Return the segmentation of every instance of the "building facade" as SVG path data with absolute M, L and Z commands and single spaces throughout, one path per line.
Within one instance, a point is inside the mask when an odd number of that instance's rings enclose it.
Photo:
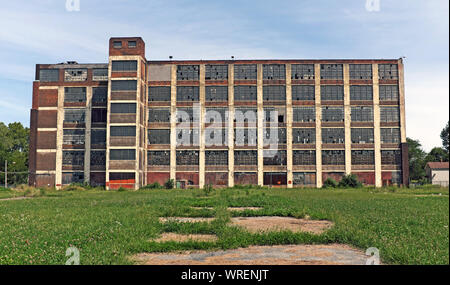
M 429 180 L 433 185 L 439 185 L 443 187 L 448 187 L 449 185 L 449 162 L 428 162 L 425 168 L 427 177 Z
M 148 61 L 145 56 L 145 42 L 140 38 L 111 38 L 109 44 L 109 62 L 105 64 L 80 64 L 73 62 L 58 64 L 37 64 L 30 127 L 30 185 L 60 187 L 72 183 L 88 183 L 113 189 L 121 187 L 134 188 L 157 182 L 162 184 L 169 179 L 174 179 L 179 187 L 202 187 L 208 184 L 225 187 L 240 184 L 249 184 L 288 187 L 320 187 L 327 178 L 340 179 L 343 175 L 353 173 L 365 184 L 379 186 L 394 184 L 408 184 L 408 159 L 405 126 L 405 110 L 404 71 L 402 60 L 230 60 Z

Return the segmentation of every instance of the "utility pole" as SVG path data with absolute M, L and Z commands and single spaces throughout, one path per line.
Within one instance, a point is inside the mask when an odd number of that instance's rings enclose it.
M 8 184 L 7 183 L 7 160 L 5 160 L 5 187 L 6 189 Z

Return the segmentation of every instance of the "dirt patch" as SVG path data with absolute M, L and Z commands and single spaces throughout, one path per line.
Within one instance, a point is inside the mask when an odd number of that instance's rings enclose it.
M 0 201 L 10 201 L 19 200 L 30 199 L 33 197 L 15 197 L 11 198 L 8 198 L 0 199 Z
M 330 228 L 335 224 L 329 221 L 322 221 L 306 219 L 298 219 L 290 217 L 237 217 L 231 219 L 233 225 L 242 227 L 251 232 L 256 233 L 268 231 L 277 231 L 288 230 L 294 232 L 309 232 L 315 234 L 320 234 Z
M 170 241 L 179 242 L 193 241 L 202 242 L 214 242 L 218 240 L 217 236 L 213 235 L 205 235 L 197 234 L 185 235 L 173 233 L 163 233 L 160 238 L 154 240 L 154 241 L 159 242 L 166 242 Z
M 209 252 L 207 251 L 187 251 L 176 253 L 143 253 L 133 256 L 131 259 L 139 264 L 152 265 L 365 265 L 367 257 L 363 252 L 345 245 L 332 244 L 330 245 L 298 245 L 276 246 L 252 246 L 248 248 L 244 248 L 222 251 Z
M 195 217 L 160 217 L 159 220 L 160 222 L 165 223 L 170 222 L 189 223 L 208 222 L 210 222 L 215 219 L 213 218 Z

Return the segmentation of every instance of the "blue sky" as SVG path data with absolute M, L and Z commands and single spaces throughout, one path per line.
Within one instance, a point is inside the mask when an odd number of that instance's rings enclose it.
M 141 36 L 147 43 L 147 59 L 167 59 L 170 54 L 176 59 L 227 59 L 233 55 L 238 59 L 294 58 L 304 59 L 339 58 L 399 58 L 405 55 L 406 106 L 407 114 L 407 135 L 421 141 L 427 151 L 441 144 L 439 134 L 449 118 L 449 0 L 380 0 L 380 12 L 366 11 L 366 0 L 240 0 L 215 1 L 211 0 L 80 0 L 80 12 L 70 12 L 66 11 L 66 0 L 16 0 L 1 2 L 0 7 L 0 100 L 0 120 L 6 123 L 18 121 L 28 125 L 35 65 L 39 63 L 55 63 L 72 60 L 82 63 L 98 63 L 107 62 L 107 47 L 109 36 Z

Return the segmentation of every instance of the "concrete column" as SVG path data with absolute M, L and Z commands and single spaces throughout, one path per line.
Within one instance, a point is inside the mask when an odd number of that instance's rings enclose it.
M 60 189 L 62 185 L 62 159 L 63 133 L 64 111 L 64 87 L 60 86 L 58 89 L 58 102 L 57 123 L 57 127 L 56 160 L 56 165 L 55 184 L 57 189 Z
M 382 178 L 381 155 L 381 139 L 380 122 L 379 87 L 378 67 L 377 63 L 372 65 L 373 77 L 373 98 L 374 120 L 374 144 L 375 166 L 375 187 L 382 187 Z
M 228 67 L 228 112 L 229 110 L 228 117 L 228 128 L 225 129 L 228 133 L 228 186 L 233 188 L 234 184 L 234 64 L 229 64 Z
M 84 179 L 85 183 L 89 184 L 90 182 L 90 164 L 91 154 L 90 156 L 91 150 L 91 127 L 92 105 L 92 87 L 87 87 L 86 90 L 87 94 L 86 95 L 86 112 L 85 121 L 86 119 L 85 126 L 86 126 L 85 131 L 85 150 L 84 171 Z
M 407 142 L 406 129 L 406 122 L 405 101 L 405 90 L 404 73 L 404 69 L 403 60 L 399 58 L 398 65 L 398 78 L 399 76 L 398 82 L 399 86 L 400 112 L 400 125 L 401 139 L 401 143 L 405 143 Z
M 262 186 L 264 185 L 263 156 L 264 135 L 263 131 L 264 127 L 263 123 L 264 119 L 263 98 L 263 65 L 258 63 L 257 68 L 257 117 L 258 115 L 257 122 L 257 133 L 258 137 L 257 142 L 258 164 L 258 185 Z
M 140 105 L 140 98 L 142 90 L 141 89 L 141 82 L 140 78 L 141 72 L 141 66 L 140 61 L 141 60 L 137 59 L 137 76 L 136 81 L 137 79 L 136 101 L 136 110 L 135 125 L 136 129 L 135 148 L 136 155 L 135 162 L 135 184 L 134 188 L 139 189 L 141 183 L 140 178 L 140 123 L 141 110 Z
M 286 126 L 287 134 L 286 132 L 287 152 L 287 188 L 293 188 L 293 157 L 292 142 L 293 144 L 292 133 L 293 112 L 292 109 L 292 95 L 291 72 L 292 72 L 291 68 L 291 64 L 286 64 Z
M 176 105 L 177 71 L 177 65 L 171 65 L 171 105 L 170 110 L 171 108 L 170 141 L 170 179 L 176 180 L 176 137 L 177 139 L 176 132 Z
M 204 125 L 205 103 L 205 66 L 203 63 L 200 67 L 200 85 L 199 89 L 200 109 L 200 116 L 199 120 L 200 132 L 200 142 L 199 163 L 199 188 L 203 188 L 205 184 L 205 129 Z
M 110 175 L 109 171 L 110 159 L 110 121 L 111 99 L 111 84 L 112 64 L 112 60 L 110 56 L 109 60 L 108 71 L 108 76 L 109 80 L 108 81 L 107 102 L 107 113 L 106 134 L 106 165 L 105 172 L 106 190 L 109 190 L 109 184 L 110 178 L 109 180 Z
M 316 187 L 321 188 L 323 184 L 322 177 L 322 139 L 321 120 L 322 116 L 321 97 L 321 93 L 320 64 L 314 64 L 315 76 L 315 100 L 316 122 Z
M 345 122 L 344 120 L 345 128 L 345 170 L 346 174 L 351 174 L 352 170 L 351 157 L 351 114 L 350 97 L 349 68 L 349 64 L 344 64 L 343 67 L 344 89 L 344 114 Z

